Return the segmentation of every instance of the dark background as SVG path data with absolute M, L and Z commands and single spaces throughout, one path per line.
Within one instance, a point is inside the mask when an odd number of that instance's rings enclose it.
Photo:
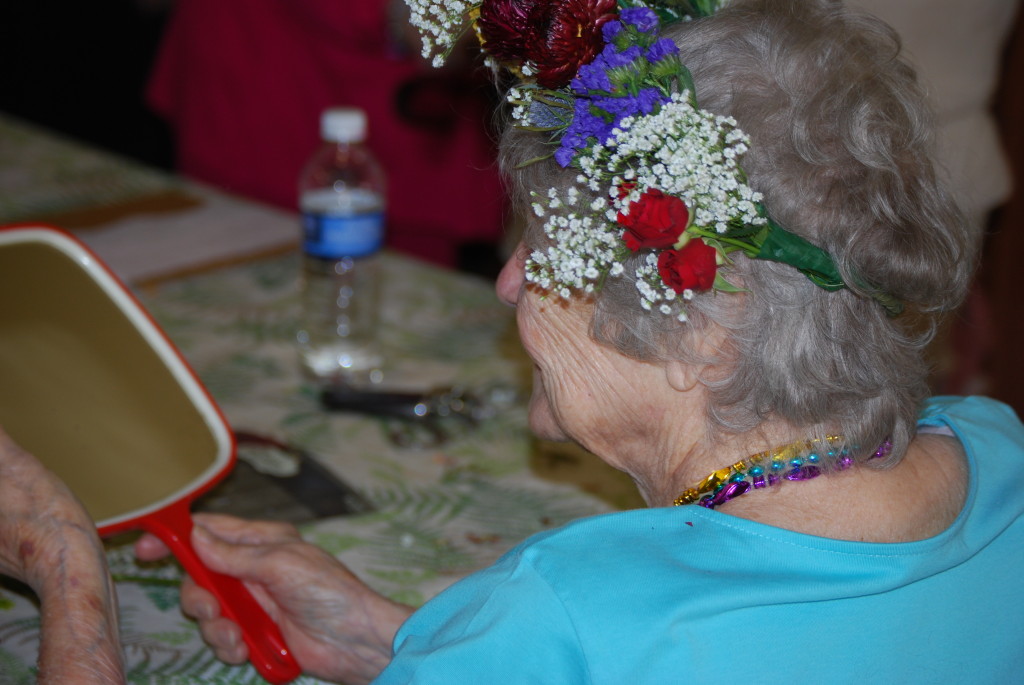
M 173 164 L 172 137 L 168 127 L 144 105 L 144 88 L 168 12 L 164 3 L 136 0 L 3 0 L 0 4 L 0 110 L 168 170 Z
M 1017 186 L 1008 203 L 996 212 L 986 243 L 979 279 L 989 297 L 993 312 L 995 344 L 987 367 L 993 384 L 990 394 L 1012 405 L 1020 415 L 1024 415 L 1024 297 L 1021 275 L 1024 271 L 1024 145 L 1024 21 L 1024 7 L 1018 13 L 1016 24 L 1005 54 L 1002 80 L 995 106 L 1005 146 L 1010 158 Z

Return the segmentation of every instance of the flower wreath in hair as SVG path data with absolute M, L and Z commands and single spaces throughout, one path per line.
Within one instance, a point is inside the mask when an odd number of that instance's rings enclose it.
M 532 253 L 526 263 L 526 279 L 567 299 L 573 290 L 593 293 L 607 278 L 621 276 L 632 253 L 643 253 L 634 275 L 642 307 L 686 320 L 685 302 L 702 290 L 737 291 L 717 270 L 735 254 L 789 264 L 825 290 L 839 290 L 846 285 L 828 253 L 776 224 L 767 214 L 760 195 L 748 186 L 740 161 L 750 142 L 732 118 L 713 115 L 698 107 L 690 71 L 682 64 L 674 41 L 659 37 L 661 25 L 710 15 L 728 0 L 408 0 L 412 22 L 423 35 L 423 54 L 440 66 L 466 27 L 474 31 L 491 66 L 510 70 L 518 81 L 507 93 L 515 126 L 548 136 L 553 152 L 544 158 L 577 172 L 576 182 L 598 196 L 588 200 L 575 186 L 562 193 L 552 187 L 545 196 L 534 193 L 533 211 L 543 219 L 550 246 Z M 892 316 L 903 310 L 900 301 L 881 293 L 874 295 Z

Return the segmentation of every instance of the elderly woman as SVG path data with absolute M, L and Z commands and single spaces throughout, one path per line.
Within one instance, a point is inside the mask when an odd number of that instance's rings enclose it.
M 1013 480 L 1024 460 L 1024 429 L 1010 409 L 987 399 L 926 398 L 923 351 L 939 314 L 959 304 L 973 265 L 974 241 L 932 167 L 927 111 L 911 70 L 897 57 L 898 41 L 888 27 L 827 0 L 737 0 L 710 16 L 680 22 L 679 2 L 486 0 L 468 14 L 494 67 L 512 72 L 511 122 L 502 142 L 504 163 L 521 204 L 534 210 L 528 231 L 499 278 L 498 296 L 516 309 L 522 342 L 535 365 L 529 424 L 542 438 L 575 441 L 632 477 L 651 508 L 585 519 L 528 539 L 493 565 L 452 586 L 416 612 L 373 593 L 334 559 L 282 525 L 200 516 L 193 543 L 210 568 L 245 579 L 276 620 L 306 673 L 347 682 L 658 682 L 742 679 L 760 683 L 1013 681 L 1023 668 L 1024 495 Z M 204 590 L 186 582 L 181 602 L 222 660 L 236 663 L 248 658 L 239 631 Z M 412 1 L 414 19 L 430 36 L 428 47 L 442 53 L 453 43 L 465 3 Z M 136 547 L 144 560 L 166 555 L 164 545 L 147 536 Z

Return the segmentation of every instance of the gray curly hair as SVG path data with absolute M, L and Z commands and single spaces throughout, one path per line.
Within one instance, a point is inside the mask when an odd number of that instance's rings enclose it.
M 682 61 L 691 70 L 702 109 L 734 117 L 753 142 L 742 162 L 751 186 L 761 192 L 773 220 L 829 251 L 851 289 L 834 292 L 821 290 L 789 266 L 741 257 L 729 268 L 728 279 L 745 285 L 745 295 L 700 292 L 688 306 L 688 323 L 642 310 L 628 264 L 623 277 L 609 279 L 596 297 L 591 337 L 639 360 L 676 359 L 706 367 L 709 431 L 747 432 L 770 418 L 807 429 L 812 436 L 838 429 L 863 460 L 888 437 L 894 446 L 885 464 L 900 460 L 915 432 L 917 409 L 929 390 L 923 350 L 933 335 L 939 314 L 955 309 L 964 298 L 975 261 L 976 239 L 940 179 L 933 161 L 931 112 L 911 67 L 899 58 L 899 38 L 885 23 L 830 0 L 736 0 L 713 17 L 669 26 L 663 33 L 680 47 Z M 507 126 L 501 142 L 502 163 L 520 207 L 529 205 L 531 192 L 573 185 L 576 173 L 549 162 L 521 166 L 525 161 L 551 152 L 539 135 Z M 863 283 L 904 300 L 909 312 L 889 319 Z M 714 353 L 697 355 L 692 343 L 716 325 L 726 333 L 726 343 Z M 533 248 L 546 241 L 538 221 L 530 223 L 523 240 Z

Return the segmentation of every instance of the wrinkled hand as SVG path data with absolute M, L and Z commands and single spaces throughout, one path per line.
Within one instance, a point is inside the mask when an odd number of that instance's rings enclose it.
M 30 454 L 18 446 L 0 428 L 0 573 L 22 581 L 33 589 L 41 601 L 41 631 L 39 683 L 107 684 L 125 682 L 119 641 L 116 598 L 108 571 L 104 552 L 93 522 L 80 503 L 65 485 Z
M 192 542 L 198 556 L 210 569 L 242 580 L 281 630 L 288 647 L 305 672 L 320 678 L 356 684 L 371 681 L 390 661 L 392 639 L 399 626 L 413 612 L 411 608 L 389 600 L 371 590 L 330 554 L 302 540 L 296 528 L 285 523 L 253 522 L 228 516 L 204 514 L 195 516 Z M 198 621 L 203 637 L 223 662 L 242 664 L 249 656 L 238 625 L 222 616 L 215 597 L 187 578 L 181 589 L 181 605 L 184 612 Z M 143 560 L 154 560 L 169 554 L 165 545 L 153 535 L 145 535 L 136 544 L 136 555 Z

